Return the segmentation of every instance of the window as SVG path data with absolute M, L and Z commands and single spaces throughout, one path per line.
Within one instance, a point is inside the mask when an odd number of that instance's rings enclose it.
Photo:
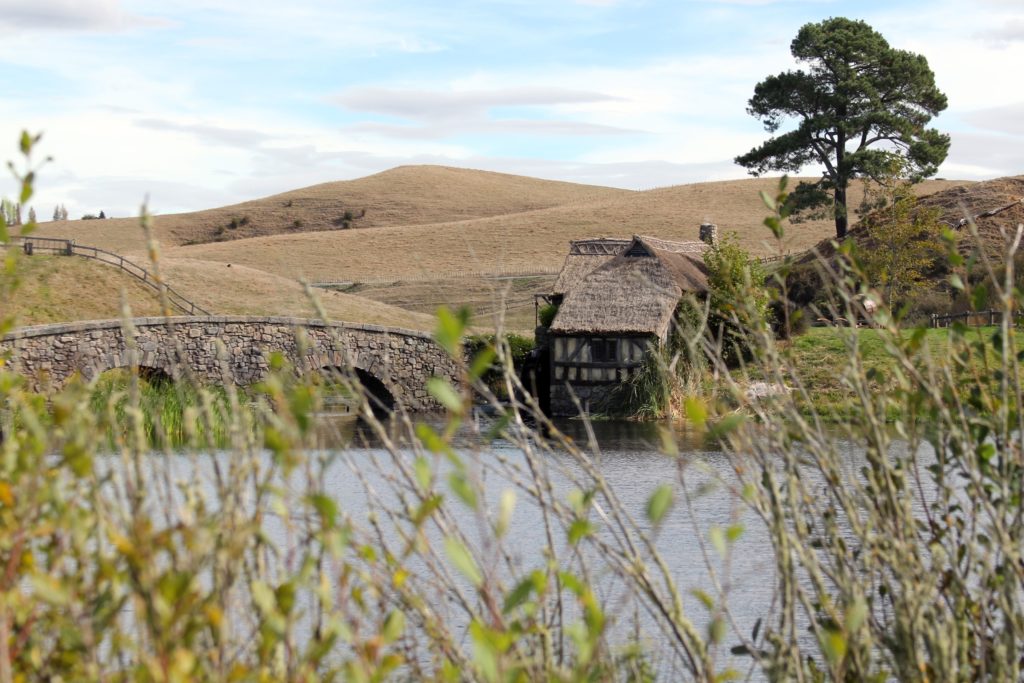
M 613 339 L 591 339 L 591 353 L 592 361 L 596 363 L 611 363 L 617 361 L 617 340 Z

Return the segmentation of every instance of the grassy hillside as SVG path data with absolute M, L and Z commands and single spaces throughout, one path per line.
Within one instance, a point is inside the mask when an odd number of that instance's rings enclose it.
M 754 253 L 767 253 L 771 247 L 766 242 L 768 232 L 761 222 L 766 212 L 758 192 L 774 188 L 776 179 L 748 179 L 671 187 L 572 206 L 561 206 L 532 212 L 429 225 L 384 227 L 370 231 L 347 231 L 253 238 L 245 241 L 198 245 L 167 250 L 168 256 L 241 263 L 257 269 L 292 276 L 300 274 L 314 280 L 354 280 L 385 275 L 412 278 L 453 271 L 550 270 L 561 267 L 570 240 L 589 237 L 647 234 L 669 239 L 697 239 L 700 222 L 715 221 L 722 232 L 736 235 L 742 245 Z M 810 221 L 788 227 L 787 249 L 801 251 L 834 233 L 831 221 Z M 950 181 L 928 181 L 919 188 L 924 193 L 958 184 Z M 860 187 L 851 193 L 851 202 L 860 202 Z
M 21 326 L 78 320 L 119 318 L 123 299 L 135 316 L 159 315 L 161 310 L 156 293 L 129 275 L 113 267 L 80 257 L 34 256 L 20 259 L 21 284 L 16 299 L 0 302 L 0 317 L 15 313 Z M 203 262 L 167 261 L 163 268 L 165 277 L 177 290 L 214 314 L 271 315 L 315 317 L 315 310 L 304 289 L 298 282 L 260 271 Z M 325 311 L 331 319 L 424 330 L 433 330 L 434 321 L 432 316 L 346 294 L 316 290 Z
M 75 320 L 120 318 L 122 299 L 126 301 L 134 314 L 140 316 L 159 315 L 161 309 L 155 292 L 131 276 L 115 268 L 85 259 L 56 256 L 35 256 L 20 259 L 21 284 L 16 299 L 0 302 L 0 318 L 15 313 L 20 325 L 34 325 Z
M 167 278 L 177 290 L 184 293 L 206 309 L 219 314 L 254 315 L 276 315 L 302 317 L 316 317 L 315 309 L 304 287 L 296 280 L 234 264 L 229 267 L 225 264 L 183 259 L 166 259 L 162 265 Z M 346 293 L 315 289 L 311 292 L 317 297 L 329 317 L 334 320 L 375 324 L 430 331 L 434 329 L 433 309 L 428 313 L 419 313 Z
M 403 166 L 360 179 L 321 184 L 239 204 L 191 213 L 158 216 L 153 220 L 156 237 L 166 246 L 233 240 L 270 235 L 290 235 L 314 231 L 341 231 L 346 220 L 352 230 L 385 226 L 403 226 L 476 219 L 634 194 L 626 190 L 545 180 L 492 172 L 436 166 Z M 60 221 L 40 224 L 40 235 L 72 238 L 81 242 L 123 252 L 140 252 L 144 247 L 137 219 L 127 218 L 98 221 Z
M 699 223 L 711 220 L 755 255 L 775 250 L 761 221 L 766 212 L 758 192 L 775 190 L 776 179 L 750 179 L 692 184 L 636 192 L 440 166 L 405 166 L 357 180 L 322 184 L 229 207 L 155 218 L 155 232 L 162 245 L 162 263 L 174 287 L 209 310 L 222 313 L 309 315 L 310 304 L 298 280 L 327 281 L 401 280 L 344 293 L 319 290 L 331 318 L 427 329 L 436 306 L 468 304 L 476 308 L 478 325 L 490 324 L 495 315 L 505 315 L 510 326 L 522 330 L 532 328 L 534 292 L 545 291 L 548 278 L 521 279 L 516 282 L 461 276 L 457 273 L 552 273 L 561 266 L 570 240 L 590 237 L 647 234 L 669 239 L 697 239 Z M 66 237 L 145 260 L 142 233 L 136 218 L 42 223 L 40 235 Z M 785 250 L 802 251 L 833 235 L 832 221 L 820 220 L 789 225 Z M 956 194 L 959 181 L 927 181 L 917 188 L 922 195 L 942 190 Z M 84 303 L 81 311 L 61 314 L 79 318 L 95 316 Z M 852 207 L 861 201 L 860 185 L 849 192 Z M 349 212 L 349 230 L 337 227 Z

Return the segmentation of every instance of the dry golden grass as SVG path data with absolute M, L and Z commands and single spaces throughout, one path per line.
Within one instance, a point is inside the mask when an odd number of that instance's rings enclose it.
M 82 258 L 57 256 L 33 256 L 20 259 L 22 281 L 15 299 L 0 302 L 0 318 L 15 313 L 21 326 L 78 320 L 117 318 L 121 316 L 122 296 L 136 316 L 159 315 L 161 310 L 156 292 L 129 275 L 115 268 Z
M 226 264 L 184 259 L 164 259 L 162 269 L 167 279 L 179 291 L 184 293 L 205 309 L 217 314 L 233 315 L 276 315 L 309 318 L 317 317 L 315 310 L 303 286 L 296 280 L 233 264 L 229 268 Z M 375 324 L 421 330 L 433 330 L 434 317 L 353 295 L 316 289 L 314 293 L 319 299 L 328 317 L 334 320 Z
M 634 194 L 626 190 L 545 180 L 491 172 L 436 166 L 403 166 L 360 179 L 321 184 L 235 205 L 196 212 L 154 217 L 154 231 L 157 239 L 166 246 L 233 240 L 270 235 L 291 235 L 314 231 L 338 231 L 347 211 L 353 215 L 352 230 L 385 226 L 404 226 L 463 220 L 514 213 Z M 140 253 L 145 249 L 137 218 L 125 218 L 89 221 L 76 220 L 41 223 L 39 235 L 71 238 L 83 243 L 127 253 Z
M 0 302 L 0 317 L 16 313 L 21 326 L 80 320 L 120 318 L 122 298 L 135 316 L 160 315 L 161 309 L 156 292 L 129 275 L 111 266 L 78 257 L 35 256 L 22 258 L 19 265 L 22 281 L 16 299 Z M 298 282 L 260 271 L 199 261 L 167 261 L 161 263 L 164 276 L 175 288 L 204 308 L 216 314 L 261 315 L 277 315 L 313 318 L 317 315 L 304 289 Z M 368 323 L 422 330 L 433 330 L 434 317 L 352 295 L 315 290 L 328 316 L 334 320 Z
M 200 259 L 238 262 L 260 270 L 294 277 L 300 274 L 313 280 L 355 280 L 385 276 L 418 278 L 454 271 L 499 272 L 506 269 L 543 271 L 560 268 L 570 240 L 590 237 L 646 234 L 669 239 L 696 240 L 701 221 L 717 222 L 721 232 L 736 235 L 741 245 L 756 254 L 769 253 L 768 232 L 761 222 L 766 212 L 757 192 L 773 190 L 777 181 L 770 179 L 749 179 L 677 186 L 573 205 L 472 220 L 425 225 L 384 227 L 370 230 L 284 235 L 169 249 L 169 255 Z M 795 224 L 788 228 L 787 250 L 802 251 L 834 233 L 834 223 L 826 220 Z M 959 183 L 948 181 L 928 181 L 918 188 L 925 194 Z M 850 192 L 852 204 L 860 201 L 860 186 Z
M 561 266 L 570 240 L 590 237 L 647 234 L 669 239 L 696 239 L 700 222 L 712 221 L 756 255 L 772 251 L 762 220 L 766 212 L 758 192 L 775 190 L 776 179 L 750 179 L 692 184 L 636 192 L 447 167 L 405 166 L 357 180 L 323 184 L 233 206 L 192 213 L 155 217 L 155 234 L 163 245 L 163 265 L 174 288 L 216 313 L 309 315 L 310 307 L 298 280 L 345 281 L 390 278 L 420 281 L 362 289 L 351 294 L 321 293 L 329 315 L 336 319 L 426 329 L 437 304 L 469 304 L 478 310 L 477 325 L 487 325 L 504 306 L 510 328 L 532 329 L 532 291 L 544 291 L 544 282 L 524 280 L 510 289 L 501 305 L 501 281 L 451 276 L 455 272 L 554 272 Z M 144 244 L 137 218 L 42 223 L 38 233 L 106 248 L 143 260 Z M 786 250 L 802 251 L 833 235 L 833 221 L 817 220 L 788 226 Z M 922 195 L 962 184 L 956 181 L 926 181 L 917 188 Z M 339 230 L 334 224 L 347 210 L 358 216 L 364 208 L 366 215 L 353 221 L 355 229 Z M 850 191 L 851 207 L 861 202 L 860 185 Z
M 534 294 L 551 290 L 555 280 L 554 276 L 492 279 L 464 277 L 450 279 L 392 283 L 384 285 L 362 285 L 348 291 L 352 294 L 406 309 L 433 315 L 442 304 L 454 308 L 467 305 L 473 312 L 473 324 L 482 329 L 502 328 L 522 334 L 532 335 L 535 325 Z

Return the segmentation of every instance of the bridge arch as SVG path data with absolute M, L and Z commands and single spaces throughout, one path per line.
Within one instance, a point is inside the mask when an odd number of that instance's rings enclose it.
M 110 369 L 135 364 L 176 377 L 184 364 L 199 381 L 250 385 L 262 379 L 269 369 L 269 355 L 274 352 L 283 353 L 300 372 L 330 368 L 352 367 L 360 381 L 378 397 L 383 405 L 400 403 L 412 411 L 435 410 L 441 408 L 424 387 L 431 376 L 442 376 L 453 382 L 457 376 L 455 363 L 426 333 L 378 326 L 276 317 L 195 317 L 94 321 L 23 328 L 0 339 L 0 346 L 13 349 L 16 369 L 29 379 L 30 385 L 37 391 L 60 386 L 76 372 L 88 378 Z

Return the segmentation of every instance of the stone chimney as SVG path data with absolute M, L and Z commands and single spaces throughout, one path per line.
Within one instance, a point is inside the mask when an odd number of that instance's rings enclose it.
M 716 224 L 710 223 L 701 223 L 699 230 L 699 239 L 705 243 L 712 247 L 717 246 L 718 242 L 718 229 Z

